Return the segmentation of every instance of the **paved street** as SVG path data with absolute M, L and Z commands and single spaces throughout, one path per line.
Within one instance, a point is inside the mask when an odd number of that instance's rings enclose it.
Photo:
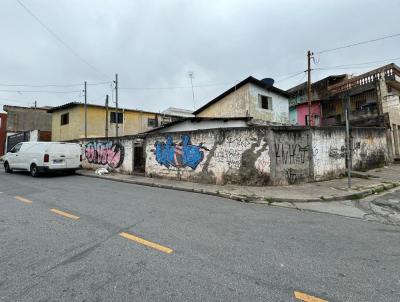
M 317 297 L 323 301 L 400 301 L 400 286 L 400 227 L 332 215 L 300 211 L 257 204 L 242 203 L 213 196 L 141 186 L 79 176 L 62 176 L 34 178 L 18 173 L 7 175 L 0 171 L 0 267 L 0 301 L 297 301 L 294 296 L 297 292 Z

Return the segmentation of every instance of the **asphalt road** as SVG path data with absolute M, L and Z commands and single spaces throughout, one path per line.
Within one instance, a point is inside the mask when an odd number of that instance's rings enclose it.
M 0 172 L 0 259 L 0 301 L 297 301 L 294 296 L 295 290 L 328 301 L 400 301 L 400 227 L 393 226 L 342 217 L 253 204 L 242 203 L 210 196 L 134 185 L 78 176 L 43 177 L 34 179 L 25 174 L 16 173 L 9 175 Z M 128 233 L 124 238 L 122 232 Z

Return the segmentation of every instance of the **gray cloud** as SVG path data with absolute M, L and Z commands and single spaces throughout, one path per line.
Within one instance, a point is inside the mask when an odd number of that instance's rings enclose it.
M 170 87 L 189 86 L 188 71 L 195 71 L 194 85 L 223 83 L 219 85 L 195 88 L 196 105 L 200 106 L 248 75 L 253 75 L 259 78 L 274 77 L 279 80 L 278 76 L 304 70 L 306 63 L 306 51 L 310 49 L 315 51 L 400 32 L 399 22 L 393 15 L 400 10 L 400 2 L 395 0 L 370 1 L 277 1 L 245 0 L 195 1 L 161 0 L 157 1 L 109 0 L 84 1 L 72 0 L 22 0 L 34 13 L 82 57 L 109 77 L 105 78 L 77 58 L 56 40 L 13 0 L 3 0 L 0 12 L 0 35 L 2 39 L 0 50 L 0 84 L 60 84 L 111 81 L 115 73 L 119 74 L 121 88 Z M 173 106 L 191 109 L 193 105 L 190 88 L 177 89 L 120 89 L 120 101 L 122 106 L 157 111 Z M 400 37 L 316 56 L 319 67 L 357 63 L 399 57 Z M 45 90 L 80 90 L 70 94 L 18 93 L 0 92 L 0 104 L 11 103 L 31 106 L 36 99 L 40 105 L 57 105 L 73 100 L 82 101 L 81 86 L 65 88 L 41 88 Z M 103 104 L 105 94 L 111 94 L 110 85 L 88 86 L 89 102 Z M 385 63 L 345 70 L 339 69 L 316 71 L 312 74 L 314 80 L 336 73 L 360 73 Z M 288 80 L 279 82 L 275 85 L 285 89 L 304 81 L 305 77 L 300 75 Z M 0 86 L 0 91 L 17 88 Z M 39 90 L 21 86 L 20 90 Z

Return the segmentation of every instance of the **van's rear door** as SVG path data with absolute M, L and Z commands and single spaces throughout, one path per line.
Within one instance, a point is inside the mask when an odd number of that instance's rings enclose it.
M 61 143 L 57 143 L 55 144 L 50 144 L 50 145 L 48 149 L 49 159 L 49 165 L 50 169 L 66 169 L 67 167 L 67 153 L 65 149 L 66 144 Z
M 66 165 L 68 169 L 75 169 L 79 168 L 81 163 L 80 164 L 81 149 L 79 145 L 77 144 L 67 144 L 65 145 L 66 161 Z

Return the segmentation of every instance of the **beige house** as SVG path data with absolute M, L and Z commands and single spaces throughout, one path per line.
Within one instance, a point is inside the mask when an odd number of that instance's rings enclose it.
M 241 82 L 226 91 L 197 110 L 193 114 L 197 117 L 224 117 L 228 118 L 235 117 L 247 117 L 263 121 L 282 124 L 287 124 L 289 121 L 289 99 L 290 95 L 286 92 L 278 88 L 273 86 L 273 80 L 269 79 L 259 80 L 250 76 Z

